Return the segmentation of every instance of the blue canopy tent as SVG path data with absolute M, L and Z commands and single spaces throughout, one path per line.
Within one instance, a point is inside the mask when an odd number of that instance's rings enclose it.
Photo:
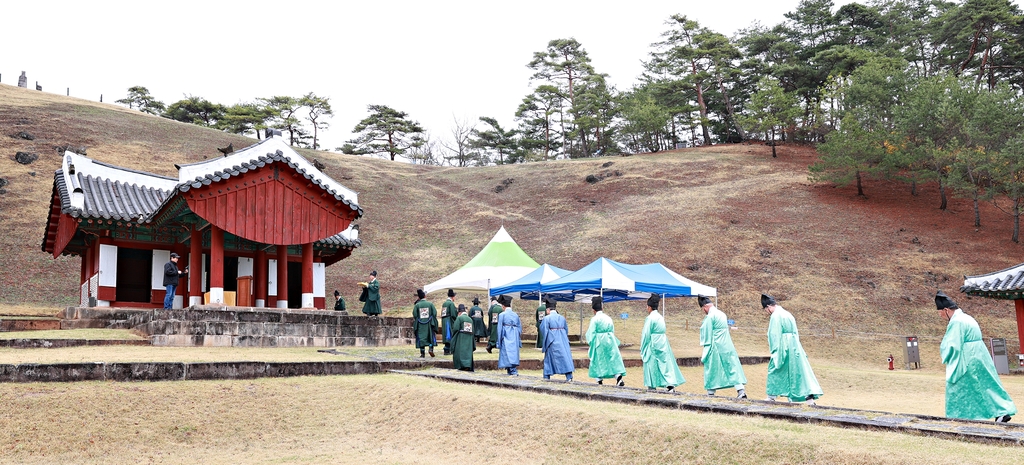
M 520 299 L 527 300 L 538 300 L 540 296 L 540 288 L 542 284 L 558 279 L 566 275 L 571 273 L 571 271 L 552 266 L 548 264 L 543 264 L 538 268 L 519 279 L 505 285 L 490 289 L 490 295 L 492 296 L 518 293 Z M 558 296 L 552 296 L 562 301 L 568 301 L 572 299 L 572 294 L 561 294 Z
M 577 271 L 566 275 L 558 279 L 541 285 L 540 292 L 553 295 L 570 293 L 574 295 L 573 300 L 583 300 L 599 294 L 607 303 L 622 300 L 631 300 L 646 299 L 652 294 L 658 294 L 664 297 L 692 297 L 698 295 L 717 296 L 717 289 L 692 281 L 670 270 L 659 263 L 640 265 L 629 265 L 616 262 L 602 257 Z

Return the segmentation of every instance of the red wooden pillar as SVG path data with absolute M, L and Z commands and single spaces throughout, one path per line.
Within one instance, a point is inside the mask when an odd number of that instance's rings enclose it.
M 172 308 L 176 308 L 179 309 L 184 307 L 184 303 L 188 297 L 188 292 L 185 285 L 183 286 L 180 279 L 175 290 L 175 295 L 172 301 Z M 178 254 L 180 258 L 187 256 L 184 244 L 176 244 L 172 247 L 171 251 Z M 191 266 L 187 261 L 185 266 Z M 179 257 L 179 262 L 181 261 Z
M 255 255 L 254 274 L 255 307 L 266 307 L 267 303 L 268 264 L 265 250 L 258 250 Z
M 202 305 L 202 231 L 193 224 L 190 234 L 190 246 L 188 267 L 189 267 L 188 285 L 189 295 L 188 302 L 189 306 Z
M 1016 317 L 1018 333 L 1018 353 L 1024 354 L 1024 298 L 1015 300 Z
M 211 254 L 209 275 L 210 285 L 210 303 L 223 305 L 224 301 L 224 231 L 215 225 L 211 224 L 210 228 L 211 234 Z
M 314 308 L 313 283 L 313 243 L 306 243 L 302 245 L 302 276 L 301 287 L 302 293 L 301 308 Z
M 276 308 L 288 308 L 288 258 L 287 245 L 277 245 L 277 297 Z

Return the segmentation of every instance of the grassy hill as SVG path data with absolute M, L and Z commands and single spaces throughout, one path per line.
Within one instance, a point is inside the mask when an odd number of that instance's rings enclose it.
M 803 331 L 831 329 L 896 334 L 940 335 L 945 327 L 934 310 L 932 295 L 942 288 L 976 316 L 987 336 L 1016 337 L 1012 302 L 968 298 L 958 292 L 963 275 L 989 272 L 1022 262 L 1021 246 L 1010 242 L 1010 217 L 989 206 L 983 206 L 981 229 L 973 227 L 969 203 L 953 199 L 947 212 L 939 211 L 935 185 L 920 186 L 918 197 L 899 184 L 867 183 L 867 199 L 855 197 L 855 190 L 807 182 L 807 167 L 817 156 L 812 148 L 781 146 L 777 160 L 764 145 L 736 144 L 632 156 L 463 169 L 416 166 L 325 152 L 299 151 L 326 164 L 326 173 L 358 192 L 366 215 L 358 221 L 363 244 L 351 257 L 327 269 L 327 290 L 339 289 L 354 306 L 358 282 L 372 269 L 379 270 L 386 311 L 404 315 L 412 304 L 414 290 L 451 272 L 473 257 L 502 224 L 535 261 L 575 270 L 601 256 L 628 263 L 660 262 L 690 278 L 719 289 L 719 306 L 732 318 L 754 327 L 767 326 L 758 301 L 759 292 L 770 292 L 797 315 Z M 84 146 L 93 159 L 160 174 L 176 176 L 173 165 L 220 155 L 216 147 L 250 145 L 251 139 L 142 114 L 120 107 L 0 85 L 0 176 L 10 181 L 0 199 L 0 216 L 8 233 L 0 235 L 0 305 L 59 307 L 76 302 L 79 258 L 53 258 L 39 250 L 55 171 L 60 165 L 58 146 Z M 697 309 L 691 298 L 668 301 L 669 309 L 697 317 Z M 17 151 L 38 153 L 40 159 L 27 166 L 13 161 Z M 22 130 L 36 137 L 33 141 L 12 136 Z M 586 182 L 588 174 L 602 178 L 597 183 Z

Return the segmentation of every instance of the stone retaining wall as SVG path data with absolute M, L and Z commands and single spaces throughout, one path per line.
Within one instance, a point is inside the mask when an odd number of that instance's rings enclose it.
M 24 331 L 41 330 L 56 330 L 61 329 L 61 320 L 52 318 L 39 318 L 35 319 L 19 318 L 2 318 L 0 321 L 0 332 Z
M 312 347 L 413 345 L 412 322 L 411 318 L 351 316 L 330 310 L 279 309 L 242 307 L 193 306 L 185 309 L 142 309 L 69 307 L 60 315 L 65 319 L 62 328 L 128 328 L 148 337 L 153 346 L 257 347 Z
M 405 370 L 429 367 L 452 368 L 452 361 L 444 359 L 425 359 L 419 360 L 370 361 L 261 362 L 257 361 L 207 362 L 188 363 L 184 362 L 112 362 L 0 365 L 0 382 L 66 382 L 104 380 L 113 381 L 162 381 L 232 379 L 248 379 L 272 377 L 372 374 L 393 370 Z M 543 370 L 543 359 L 522 359 L 519 370 Z M 496 360 L 475 361 L 475 368 L 479 370 L 499 370 Z M 589 359 L 574 359 L 575 366 L 579 371 L 589 368 Z M 635 359 L 625 360 L 628 367 L 642 366 L 642 361 Z M 676 359 L 679 364 L 686 366 L 697 357 Z M 752 363 L 766 363 L 767 357 L 750 357 Z M 585 373 L 576 373 L 581 377 L 586 377 Z

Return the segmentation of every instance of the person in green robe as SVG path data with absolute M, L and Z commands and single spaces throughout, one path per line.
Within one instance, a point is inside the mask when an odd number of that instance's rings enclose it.
M 472 301 L 473 305 L 468 312 L 470 317 L 473 321 L 474 327 L 474 337 L 478 343 L 480 338 L 487 338 L 488 335 L 482 308 L 479 306 L 480 302 L 479 298 L 474 297 Z
M 775 401 L 778 396 L 785 396 L 792 402 L 807 402 L 811 405 L 815 405 L 815 399 L 820 398 L 823 392 L 813 372 L 799 338 L 797 327 L 794 317 L 780 305 L 776 301 L 771 295 L 761 294 L 761 305 L 769 316 L 768 340 L 770 353 L 766 385 L 767 401 Z
M 677 362 L 666 335 L 664 318 L 657 310 L 660 304 L 660 296 L 652 294 L 647 302 L 647 309 L 649 313 L 642 329 L 640 350 L 643 363 L 644 384 L 650 390 L 654 390 L 660 387 L 666 387 L 668 391 L 673 391 L 676 386 L 686 382 L 678 367 Z
M 624 386 L 622 379 L 626 372 L 624 364 L 619 348 L 620 342 L 614 334 L 614 324 L 611 318 L 603 312 L 603 299 L 595 296 L 592 300 L 592 308 L 594 313 L 585 336 L 589 347 L 588 354 L 590 359 L 589 376 L 597 380 L 597 384 L 603 384 L 604 379 L 614 378 L 617 386 Z
M 473 321 L 467 313 L 466 305 L 460 304 L 458 307 L 458 315 L 453 325 L 454 333 L 451 340 L 453 361 L 453 368 L 464 371 L 474 371 L 474 366 L 473 353 L 475 350 L 475 339 L 473 329 Z
M 982 420 L 994 418 L 996 422 L 1008 422 L 1017 412 L 1015 405 L 1002 385 L 992 359 L 982 337 L 980 327 L 975 319 L 963 312 L 958 305 L 940 290 L 935 297 L 936 306 L 941 315 L 948 320 L 946 332 L 940 345 L 942 360 L 946 367 L 946 398 L 945 411 L 947 417 L 974 420 Z
M 542 320 L 547 314 L 547 307 L 543 299 L 542 301 L 541 299 L 540 304 L 536 310 L 535 315 L 535 323 L 537 330 L 537 335 L 536 348 L 541 349 L 543 348 L 543 335 L 540 329 Z
M 382 312 L 382 308 L 380 300 L 379 286 L 379 282 L 377 279 L 377 271 L 375 270 L 370 272 L 370 279 L 367 283 L 358 283 L 366 289 L 366 298 L 362 310 L 363 313 L 370 316 L 380 315 Z
M 335 302 L 334 309 L 336 311 L 346 311 L 346 306 L 345 301 L 337 288 L 334 292 L 334 296 L 336 300 Z
M 488 353 L 492 353 L 492 351 L 496 346 L 499 331 L 498 326 L 498 318 L 503 310 L 502 306 L 498 301 L 497 296 L 491 296 L 491 305 L 488 311 L 488 331 L 489 337 L 486 349 Z
M 441 321 L 441 330 L 443 338 L 444 348 L 444 355 L 451 355 L 451 340 L 454 336 L 456 331 L 453 327 L 454 323 L 458 316 L 456 306 L 453 300 L 456 295 L 453 289 L 448 289 L 447 294 L 447 298 L 442 305 L 441 313 L 440 317 Z
M 715 306 L 709 297 L 698 295 L 698 304 L 706 315 L 700 327 L 700 343 L 702 347 L 702 354 L 701 361 L 704 367 L 704 384 L 709 396 L 714 396 L 717 390 L 736 387 L 738 398 L 747 398 L 744 386 L 747 382 L 736 350 L 732 342 L 726 315 Z
M 425 300 L 425 292 L 421 289 L 417 289 L 417 300 L 413 308 L 413 327 L 416 338 L 416 346 L 420 351 L 420 358 L 425 358 L 425 348 L 428 348 L 430 357 L 435 357 L 433 349 L 436 344 L 437 320 L 437 312 L 435 307 L 432 302 Z

